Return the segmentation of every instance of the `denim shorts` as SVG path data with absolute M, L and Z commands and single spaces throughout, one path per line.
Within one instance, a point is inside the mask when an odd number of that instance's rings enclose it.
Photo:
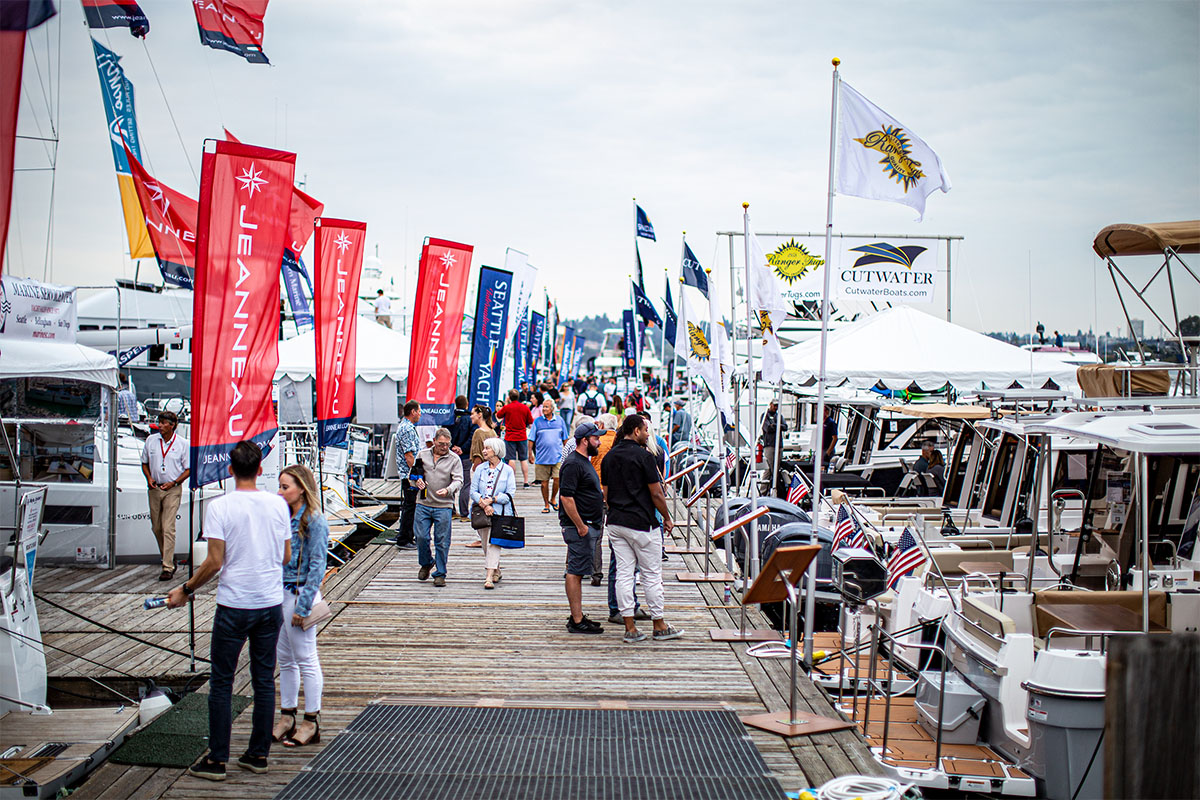
M 601 529 L 589 526 L 587 537 L 581 537 L 577 529 L 573 526 L 562 528 L 563 538 L 568 547 L 566 572 L 571 575 L 582 576 L 589 576 L 593 574 L 593 556 L 596 544 L 601 535 Z

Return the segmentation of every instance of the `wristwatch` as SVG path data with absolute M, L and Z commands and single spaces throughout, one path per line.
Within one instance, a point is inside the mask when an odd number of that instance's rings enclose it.
M 194 590 L 190 588 L 186 582 L 180 586 L 186 597 L 190 598 L 194 596 Z

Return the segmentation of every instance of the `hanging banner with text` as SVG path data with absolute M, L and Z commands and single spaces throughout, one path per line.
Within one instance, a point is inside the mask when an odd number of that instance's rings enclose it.
M 0 336 L 7 338 L 59 342 L 75 342 L 77 325 L 76 291 L 74 287 L 55 285 L 5 274 L 0 279 Z
M 637 332 L 633 310 L 626 309 L 622 314 L 623 330 L 623 367 L 625 377 L 634 377 L 637 373 L 637 359 L 638 355 L 636 346 Z
M 315 263 L 316 371 L 318 447 L 346 448 L 348 427 L 353 413 L 355 394 L 356 362 L 357 301 L 365 243 L 366 223 L 320 217 L 316 222 Z
M 528 342 L 529 336 L 529 324 L 528 319 L 522 319 L 518 325 L 516 334 L 513 340 L 513 383 L 518 384 L 522 381 L 529 381 L 527 377 L 529 362 Z
M 512 248 L 506 250 L 504 269 L 512 274 L 512 289 L 509 294 L 508 328 L 506 332 L 505 342 L 512 342 L 516 339 L 519 326 L 525 323 L 537 273 L 537 269 L 528 263 L 528 255 Z M 506 363 L 501 376 L 501 385 L 504 390 L 516 387 L 519 382 L 519 371 L 514 369 L 511 373 Z
M 266 452 L 278 427 L 272 399 L 272 382 L 278 362 L 279 298 L 280 265 L 287 238 L 295 154 L 232 142 L 208 140 L 203 153 L 196 249 L 197 258 L 193 310 L 191 425 L 191 486 L 199 487 L 228 477 L 229 452 L 236 443 L 251 439 Z
M 943 269 L 937 268 L 940 239 L 935 238 L 833 237 L 832 246 L 831 300 L 880 304 L 930 304 L 946 290 L 940 284 Z M 782 283 L 784 300 L 794 304 L 820 302 L 824 277 L 822 271 L 825 265 L 823 236 L 772 237 L 759 236 L 768 262 Z
M 513 273 L 483 265 L 480 272 L 470 364 L 469 389 L 469 401 L 471 406 L 478 405 L 494 408 L 499 391 L 510 296 L 513 289 Z
M 410 369 L 406 399 L 420 402 L 423 410 L 438 424 L 450 422 L 457 389 L 458 365 L 465 299 L 473 250 L 472 246 L 428 237 L 423 246 L 415 295 L 410 353 Z

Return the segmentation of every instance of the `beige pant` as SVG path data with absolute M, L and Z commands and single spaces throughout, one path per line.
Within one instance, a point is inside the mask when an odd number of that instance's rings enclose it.
M 174 556 L 176 533 L 176 520 L 181 501 L 182 485 L 177 485 L 167 490 L 148 488 L 150 518 L 153 532 L 160 548 L 163 569 L 175 570 Z

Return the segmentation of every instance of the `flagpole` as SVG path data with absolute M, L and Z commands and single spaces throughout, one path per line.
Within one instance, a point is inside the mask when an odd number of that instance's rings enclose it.
M 731 355 L 733 360 L 734 370 L 731 380 L 731 392 L 733 396 L 733 404 L 735 428 L 737 432 L 735 436 L 735 447 L 740 455 L 740 444 L 742 432 L 740 417 L 740 388 L 736 386 L 736 324 L 731 337 Z M 730 320 L 736 320 L 736 306 L 734 290 L 734 278 L 735 274 L 734 257 L 734 248 L 732 235 L 729 235 L 729 266 L 731 287 L 730 291 L 731 313 Z M 748 468 L 749 472 L 753 470 L 754 447 L 750 447 L 751 451 Z M 735 480 L 741 470 L 739 461 L 735 468 Z M 743 478 L 746 473 L 742 473 Z
M 724 422 L 719 400 L 710 384 L 709 390 L 715 408 L 717 435 L 717 453 L 721 478 L 722 498 L 727 503 L 729 499 L 728 488 L 728 469 L 725 462 L 725 439 Z M 718 334 L 714 327 L 719 323 L 711 318 L 713 307 L 710 300 L 709 308 L 710 325 L 711 329 L 710 358 L 716 357 L 718 363 L 717 372 L 718 386 L 723 392 L 720 379 L 719 350 Z M 712 279 L 712 272 L 709 268 L 706 273 L 709 277 L 709 293 L 716 291 Z M 713 521 L 708 519 L 708 532 L 711 536 Z M 729 508 L 726 504 L 727 515 L 724 522 L 729 523 Z M 727 554 L 732 554 L 732 544 L 727 547 Z M 748 584 L 743 581 L 743 593 Z M 705 571 L 709 568 L 706 560 Z
M 748 212 L 749 203 L 743 202 L 745 275 L 744 288 L 746 304 L 747 336 L 747 377 L 751 408 L 751 442 L 757 442 L 757 400 L 756 381 L 753 366 L 753 355 L 750 343 L 751 319 L 752 312 L 750 298 L 751 277 L 750 272 L 751 267 L 749 219 Z M 757 577 L 760 567 L 760 560 L 757 518 L 750 521 L 750 554 L 751 578 Z M 751 511 L 757 508 L 758 490 L 755 462 L 757 448 L 751 443 L 750 468 L 752 474 L 749 490 Z M 731 297 L 733 294 L 733 281 L 731 276 Z M 736 332 L 736 321 L 733 326 Z
M 824 446 L 824 430 L 829 297 L 830 289 L 832 228 L 833 224 L 835 159 L 837 138 L 837 115 L 840 80 L 838 69 L 841 60 L 835 57 L 832 61 L 833 71 L 832 79 L 831 124 L 828 177 L 827 214 L 825 237 L 825 262 L 821 308 L 821 326 L 818 383 L 817 421 L 819 428 L 818 445 L 814 450 L 812 520 L 810 544 L 819 544 L 817 533 L 819 522 Z M 805 614 L 805 662 L 812 664 L 814 650 L 815 575 L 812 569 L 806 573 L 805 588 L 806 593 Z
M 666 398 L 670 395 L 673 382 L 671 374 L 674 363 L 674 355 L 672 358 L 670 366 L 668 366 L 665 351 L 665 324 L 667 317 L 667 309 L 664 307 L 664 315 L 662 319 L 660 342 L 660 360 L 663 367 L 667 369 L 666 376 L 666 383 L 660 393 L 660 403 L 664 408 Z M 666 284 L 669 289 L 669 271 L 664 267 L 664 275 Z M 667 436 L 668 442 L 671 437 Z M 668 421 L 668 432 L 670 428 Z

